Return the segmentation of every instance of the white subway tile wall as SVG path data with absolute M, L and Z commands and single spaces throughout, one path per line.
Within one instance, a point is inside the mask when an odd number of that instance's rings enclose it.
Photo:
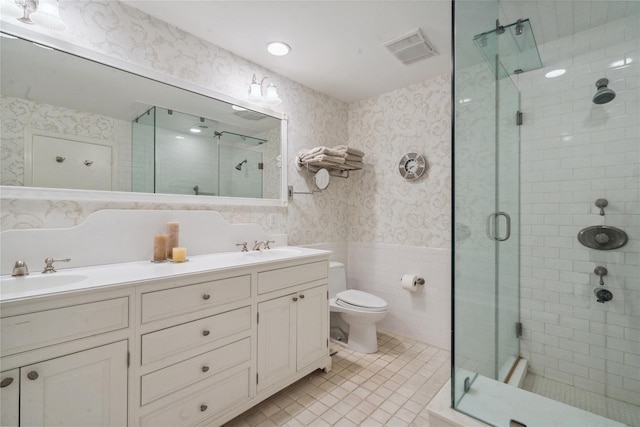
M 639 16 L 635 15 L 539 47 L 545 68 L 517 76 L 525 120 L 521 130 L 521 208 L 522 212 L 521 279 L 521 316 L 524 327 L 521 354 L 530 361 L 535 374 L 634 404 L 640 405 L 640 150 L 640 132 L 638 109 L 640 102 L 640 62 Z M 628 232 L 630 242 L 623 248 L 611 252 L 585 248 L 577 241 L 577 234 L 583 227 L 602 224 L 618 227 Z M 602 105 L 592 104 L 596 81 L 603 77 L 610 79 L 609 87 L 618 94 L 613 101 Z M 610 273 L 603 278 L 607 288 L 613 292 L 613 300 L 603 304 L 597 302 L 593 292 L 599 285 L 599 278 L 592 272 L 597 265 L 604 265 Z M 546 79 L 543 74 L 555 68 L 564 68 L 568 71 L 561 77 Z M 603 218 L 594 203 L 599 197 L 610 201 Z
M 451 331 L 451 295 L 450 250 L 380 243 L 368 243 L 350 242 L 348 248 L 348 287 L 372 293 L 384 299 L 388 305 L 388 314 L 378 325 L 378 329 L 407 337 L 445 349 L 450 351 Z M 421 286 L 414 292 L 403 289 L 400 281 L 403 274 L 417 275 L 425 279 L 425 285 Z

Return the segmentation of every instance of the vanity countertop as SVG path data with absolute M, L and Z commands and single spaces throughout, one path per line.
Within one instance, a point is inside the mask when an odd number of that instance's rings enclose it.
M 251 266 L 273 262 L 293 260 L 331 254 L 330 251 L 300 247 L 282 246 L 268 250 L 244 252 L 229 252 L 190 256 L 188 262 L 178 263 L 169 262 L 161 263 L 153 263 L 149 261 L 141 261 L 65 269 L 58 266 L 59 270 L 54 273 L 45 274 L 38 272 L 33 272 L 27 276 L 13 277 L 9 275 L 0 276 L 0 303 L 45 296 L 136 283 L 165 278 L 176 277 L 206 272 L 222 271 L 228 269 Z

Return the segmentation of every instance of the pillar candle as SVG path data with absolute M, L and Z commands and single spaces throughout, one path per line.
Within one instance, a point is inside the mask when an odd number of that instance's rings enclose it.
M 172 258 L 173 262 L 184 262 L 186 259 L 186 248 L 182 247 L 174 247 L 172 250 Z
M 171 259 L 172 255 L 172 249 L 179 246 L 179 222 L 168 222 L 167 225 L 168 238 L 167 247 L 166 251 L 167 251 L 166 257 Z
M 164 234 L 156 235 L 155 234 L 154 239 L 153 261 L 166 261 L 167 257 L 166 254 L 167 248 L 167 244 L 168 236 Z

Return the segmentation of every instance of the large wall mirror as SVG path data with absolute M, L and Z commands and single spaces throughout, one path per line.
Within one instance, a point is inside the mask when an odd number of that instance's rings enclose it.
M 218 99 L 22 39 L 3 34 L 0 39 L 2 128 L 1 133 L 2 154 L 0 176 L 2 185 L 62 189 L 218 197 L 283 201 L 283 149 L 286 145 L 286 119 L 241 104 Z

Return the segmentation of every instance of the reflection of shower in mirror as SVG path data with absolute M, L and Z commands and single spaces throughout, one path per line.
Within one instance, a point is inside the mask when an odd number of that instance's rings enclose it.
M 243 164 L 246 164 L 247 163 L 247 159 L 244 160 L 237 165 L 236 164 L 235 169 L 241 171 L 242 169 Z

